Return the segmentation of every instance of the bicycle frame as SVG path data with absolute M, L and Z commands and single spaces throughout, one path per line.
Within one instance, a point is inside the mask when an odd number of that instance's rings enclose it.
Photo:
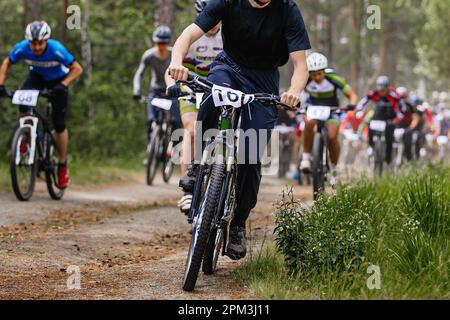
M 30 165 L 34 164 L 35 159 L 36 147 L 37 133 L 39 121 L 39 118 L 34 116 L 28 116 L 20 118 L 19 123 L 19 127 L 22 128 L 29 128 L 31 133 L 30 150 L 30 156 L 28 160 L 28 165 Z M 20 165 L 20 151 L 18 150 L 16 155 L 15 157 L 15 161 L 16 165 Z
M 240 108 L 236 110 L 232 107 L 224 106 L 222 110 L 217 127 L 220 128 L 219 133 L 208 141 L 202 155 L 202 159 L 198 170 L 197 181 L 194 188 L 194 191 L 191 209 L 188 215 L 188 222 L 192 224 L 197 213 L 196 210 L 199 204 L 202 184 L 197 182 L 203 182 L 205 175 L 209 173 L 209 160 L 216 149 L 215 147 L 219 146 L 218 150 L 223 151 L 222 155 L 226 161 L 226 174 L 224 187 L 231 181 L 231 175 L 234 170 L 236 162 L 237 150 L 239 135 L 234 135 L 233 144 L 229 143 L 229 130 L 233 130 L 233 134 L 238 127 L 241 112 Z M 224 198 L 228 193 L 224 193 L 224 188 L 221 194 L 220 204 L 222 205 Z M 216 212 L 221 212 L 223 208 L 221 208 Z M 215 220 L 217 225 L 217 223 L 221 218 Z
M 28 161 L 28 165 L 32 165 L 35 161 L 36 147 L 40 158 L 44 158 L 44 149 L 39 138 L 39 124 L 42 123 L 42 131 L 44 135 L 48 133 L 54 143 L 54 138 L 49 128 L 49 123 L 46 117 L 41 114 L 37 109 L 37 107 L 30 107 L 29 114 L 19 119 L 19 127 L 21 128 L 26 127 L 30 128 L 31 135 L 30 148 L 30 158 Z M 50 114 L 50 109 L 52 108 L 52 104 L 49 100 L 46 109 L 46 115 Z M 15 160 L 17 165 L 21 164 L 20 163 L 20 153 L 17 153 Z M 31 124 L 29 123 L 31 120 Z

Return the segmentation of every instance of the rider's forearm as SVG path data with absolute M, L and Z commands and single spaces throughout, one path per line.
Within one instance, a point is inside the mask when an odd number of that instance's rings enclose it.
M 359 111 L 362 111 L 365 107 L 370 101 L 366 96 L 365 98 L 364 98 L 357 104 L 357 108 L 355 108 Z
M 167 87 L 169 87 L 174 84 L 176 83 L 176 81 L 172 79 L 172 78 L 169 74 L 169 69 L 167 69 L 164 76 L 165 78 L 165 82 Z
M 66 78 L 61 83 L 67 87 L 74 81 L 78 78 L 80 77 L 83 72 L 83 68 L 82 67 L 79 63 L 75 61 L 70 67 L 70 71 Z
M 308 79 L 309 75 L 308 70 L 305 51 L 300 51 L 298 52 L 291 53 L 291 57 L 293 62 L 294 68 L 294 72 L 291 81 L 291 85 L 288 92 L 293 93 L 300 95 L 301 92 L 305 89 Z
M 187 55 L 192 44 L 205 34 L 196 24 L 192 24 L 186 28 L 181 35 L 177 40 L 174 45 L 172 51 L 172 64 L 182 65 L 184 59 Z
M 418 126 L 420 121 L 420 117 L 416 114 L 413 114 L 412 119 L 412 121 L 410 127 L 411 130 L 415 130 Z
M 10 58 L 6 58 L 1 65 L 0 70 L 0 85 L 4 85 L 6 81 L 10 67 L 11 67 L 11 63 L 9 59 Z
M 353 90 L 351 91 L 350 92 L 347 97 L 348 97 L 350 104 L 355 105 L 359 104 L 358 103 L 358 97 L 356 93 Z

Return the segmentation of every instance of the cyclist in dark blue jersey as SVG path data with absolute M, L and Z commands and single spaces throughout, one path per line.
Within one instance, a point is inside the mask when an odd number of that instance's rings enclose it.
M 26 29 L 25 39 L 14 46 L 9 55 L 3 62 L 0 68 L 0 97 L 7 95 L 5 84 L 11 66 L 23 60 L 29 67 L 29 73 L 22 89 L 35 90 L 48 89 L 52 91 L 54 96 L 51 100 L 53 107 L 52 114 L 52 118 L 55 131 L 55 139 L 59 155 L 58 178 L 59 187 L 63 189 L 67 187 L 69 183 L 69 176 L 67 166 L 68 131 L 66 127 L 65 119 L 67 114 L 68 104 L 68 86 L 82 74 L 83 70 L 81 66 L 64 46 L 56 40 L 50 39 L 51 34 L 51 30 L 48 24 L 43 21 L 36 21 L 29 24 Z M 25 153 L 29 152 L 27 141 L 22 141 L 21 152 Z M 27 107 L 21 105 L 20 110 L 21 116 L 26 115 Z
M 278 67 L 284 65 L 291 56 L 294 66 L 294 72 L 291 82 L 291 86 L 282 96 L 282 102 L 295 107 L 300 101 L 299 95 L 306 85 L 308 74 L 305 51 L 311 48 L 308 36 L 301 13 L 294 0 L 211 0 L 193 24 L 185 30 L 175 44 L 172 51 L 172 61 L 168 71 L 174 80 L 187 80 L 189 70 L 183 66 L 183 61 L 193 43 L 222 21 L 223 51 L 210 66 L 208 80 L 218 85 L 229 87 L 248 93 L 266 92 L 279 95 L 279 76 Z M 246 254 L 246 222 L 251 210 L 255 207 L 261 179 L 261 165 L 260 156 L 264 150 L 258 150 L 256 155 L 246 153 L 246 163 L 238 164 L 237 191 L 237 206 L 234 219 L 231 226 L 229 243 L 227 253 L 230 258 L 235 260 L 243 258 Z M 240 128 L 244 130 L 266 130 L 270 133 L 277 121 L 278 112 L 275 107 L 269 108 L 255 102 L 243 109 L 242 120 Z M 203 132 L 216 127 L 220 113 L 209 96 L 203 103 L 199 112 L 198 120 L 202 122 Z M 196 137 L 204 137 L 200 132 Z

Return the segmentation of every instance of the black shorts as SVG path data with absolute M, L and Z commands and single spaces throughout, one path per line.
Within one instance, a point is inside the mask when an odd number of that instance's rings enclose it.
M 49 100 L 52 104 L 52 115 L 53 125 L 56 132 L 61 133 L 67 128 L 65 122 L 67 114 L 68 108 L 68 99 L 69 97 L 68 92 L 63 92 L 57 91 L 54 97 Z M 60 83 L 65 79 L 63 78 L 47 81 L 45 80 L 38 74 L 30 71 L 22 87 L 23 90 L 39 90 L 48 89 L 50 90 Z M 23 106 L 19 107 L 21 113 L 27 113 L 29 107 Z

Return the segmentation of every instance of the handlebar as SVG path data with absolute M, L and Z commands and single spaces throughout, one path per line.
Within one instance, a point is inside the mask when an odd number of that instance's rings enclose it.
M 211 92 L 214 85 L 213 83 L 196 75 L 189 74 L 187 80 L 180 80 L 175 83 L 179 84 L 186 85 L 192 90 L 197 93 L 206 93 Z M 261 93 L 252 94 L 255 96 L 255 100 L 267 106 L 274 106 L 281 107 L 285 110 L 291 111 L 295 111 L 299 106 L 293 107 L 286 104 L 281 101 L 281 97 L 273 94 Z
M 353 105 L 348 105 L 344 107 L 339 107 L 323 106 L 324 107 L 330 108 L 331 112 L 334 113 L 340 114 L 343 112 L 351 111 L 355 110 L 355 106 Z M 306 114 L 308 109 L 309 105 L 300 109 L 299 112 L 301 114 Z M 318 106 L 321 107 L 323 107 L 322 106 Z
M 42 97 L 49 99 L 54 97 L 54 93 L 53 90 L 48 89 L 44 89 L 39 91 L 39 96 Z M 16 91 L 20 91 L 18 90 L 14 90 L 7 93 L 7 97 L 11 99 L 13 98 Z

